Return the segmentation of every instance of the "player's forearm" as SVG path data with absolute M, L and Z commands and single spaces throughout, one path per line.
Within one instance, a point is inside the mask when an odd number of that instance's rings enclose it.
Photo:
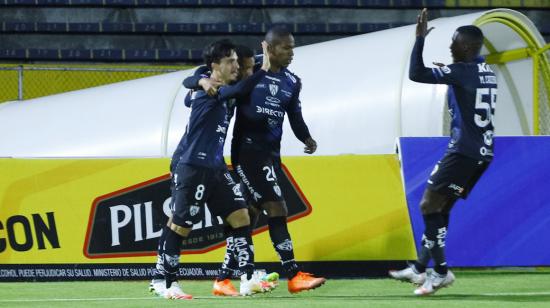
M 301 142 L 306 142 L 304 141 L 311 137 L 309 130 L 304 120 L 301 112 L 296 112 L 294 113 L 288 113 L 289 122 L 292 129 L 295 135 Z
M 424 65 L 423 57 L 424 37 L 417 36 L 413 50 L 411 54 L 409 72 L 409 79 L 413 81 L 425 83 L 435 83 L 437 82 L 435 78 L 432 73 L 432 70 Z
M 266 72 L 265 70 L 259 70 L 249 77 L 245 79 L 238 82 L 237 84 L 233 85 L 224 86 L 219 89 L 219 99 L 223 101 L 224 100 L 237 97 L 238 96 L 244 96 L 251 92 L 258 82 L 265 76 Z
M 193 75 L 186 78 L 183 82 L 184 87 L 188 88 L 189 89 L 199 89 L 202 87 L 198 84 L 202 78 L 208 78 L 204 75 L 208 72 L 208 68 L 205 66 L 200 66 L 200 67 L 196 69 Z

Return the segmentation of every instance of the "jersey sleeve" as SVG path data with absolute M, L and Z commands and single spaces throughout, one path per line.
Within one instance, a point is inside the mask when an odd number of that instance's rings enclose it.
M 210 73 L 208 68 L 204 65 L 197 68 L 192 76 L 187 77 L 183 82 L 184 87 L 188 88 L 189 89 L 196 89 L 200 88 L 199 81 L 203 78 L 208 78 L 210 77 Z
M 218 93 L 218 99 L 222 101 L 232 98 L 235 98 L 240 96 L 244 96 L 251 92 L 256 85 L 265 75 L 267 71 L 259 70 L 251 76 L 236 83 L 237 84 L 223 86 L 219 88 Z
M 417 38 L 411 54 L 409 72 L 409 78 L 413 81 L 432 84 L 450 84 L 457 85 L 461 83 L 464 65 L 460 63 L 448 65 L 448 66 L 428 68 L 424 64 L 422 53 L 423 53 L 424 42 L 424 38 L 418 36 Z
M 184 99 L 184 105 L 187 107 L 191 107 L 191 102 L 192 100 L 191 96 L 193 95 L 191 95 L 193 90 L 189 90 Z
M 287 110 L 288 117 L 291 128 L 298 139 L 304 143 L 307 138 L 311 137 L 309 130 L 303 118 L 301 107 L 301 103 L 299 99 L 299 95 L 301 91 L 301 80 L 297 79 L 296 89 L 294 92 Z

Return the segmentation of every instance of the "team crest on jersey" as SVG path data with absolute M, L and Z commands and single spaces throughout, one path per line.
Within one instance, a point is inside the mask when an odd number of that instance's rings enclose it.
M 493 142 L 493 131 L 491 130 L 489 130 L 484 133 L 483 134 L 484 142 L 487 146 L 491 146 Z
M 281 197 L 282 196 L 282 192 L 280 187 L 277 185 L 273 187 L 274 191 L 277 195 L 277 196 Z
M 200 209 L 200 207 L 198 206 L 191 206 L 190 209 L 190 215 L 193 216 L 197 215 L 199 213 Z
M 274 96 L 278 93 L 279 87 L 278 85 L 274 84 L 269 84 L 269 90 L 272 96 Z

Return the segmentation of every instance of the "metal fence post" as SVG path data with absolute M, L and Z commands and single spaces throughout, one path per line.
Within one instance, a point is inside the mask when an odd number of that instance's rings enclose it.
M 18 100 L 23 100 L 23 67 L 24 66 L 20 65 L 18 67 Z

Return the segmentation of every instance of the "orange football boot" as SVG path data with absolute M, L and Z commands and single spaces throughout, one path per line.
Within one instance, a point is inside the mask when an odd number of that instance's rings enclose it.
M 325 283 L 327 279 L 320 277 L 314 277 L 312 274 L 299 271 L 297 275 L 288 281 L 288 291 L 291 293 L 297 293 L 306 290 L 311 290 L 319 287 Z
M 235 288 L 232 283 L 230 279 L 226 279 L 221 281 L 215 280 L 214 283 L 212 291 L 213 295 L 220 296 L 239 296 L 239 293 Z

